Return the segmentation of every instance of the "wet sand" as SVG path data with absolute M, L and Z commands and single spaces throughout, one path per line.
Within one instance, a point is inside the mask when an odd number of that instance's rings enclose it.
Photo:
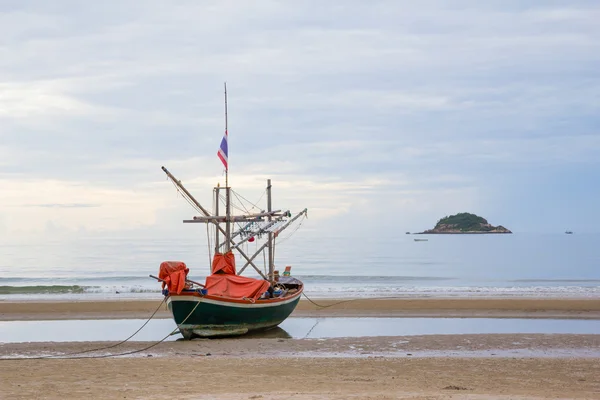
M 274 339 L 263 338 L 202 340 L 163 343 L 151 349 L 125 357 L 113 358 L 22 360 L 0 361 L 0 393 L 8 399 L 78 399 L 82 398 L 121 399 L 323 399 L 515 399 L 566 398 L 597 399 L 600 392 L 600 358 L 596 355 L 600 349 L 599 335 L 436 335 L 411 337 L 390 337 L 314 340 Z M 86 350 L 105 346 L 111 343 L 38 343 L 34 344 L 11 344 L 0 346 L 1 357 L 60 353 Z M 117 348 L 83 355 L 93 356 L 130 351 L 146 347 L 145 343 L 127 343 Z
M 303 298 L 292 315 L 298 317 L 447 317 L 526 318 L 557 318 L 600 319 L 600 299 L 512 298 L 418 298 L 414 299 L 405 298 L 386 299 L 366 299 L 334 300 L 314 299 L 315 303 L 326 307 L 318 307 Z M 148 318 L 159 306 L 162 299 L 155 300 L 96 300 L 74 301 L 0 301 L 0 320 L 6 321 L 15 320 L 91 319 L 107 319 Z M 157 313 L 155 318 L 171 318 L 164 304 Z

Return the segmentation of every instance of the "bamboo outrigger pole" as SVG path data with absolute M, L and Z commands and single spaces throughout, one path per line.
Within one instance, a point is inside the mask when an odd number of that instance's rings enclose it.
M 218 186 L 214 188 L 215 201 L 214 206 L 215 216 L 219 216 L 219 212 L 220 192 L 220 187 Z M 219 228 L 218 221 L 215 221 L 216 228 L 215 231 L 215 248 L 214 252 L 215 254 L 220 253 L 220 245 Z M 184 222 L 185 224 L 185 219 Z
M 291 219 L 287 221 L 284 225 L 278 228 L 273 235 L 275 239 L 283 230 L 284 230 L 288 227 L 294 222 L 302 215 L 307 215 L 307 210 L 306 208 L 300 212 L 295 216 Z M 245 270 L 248 265 L 254 265 L 252 262 L 264 249 L 268 247 L 269 243 L 268 241 L 262 245 L 249 259 L 247 257 L 247 261 L 238 273 L 241 274 Z M 233 247 L 237 248 L 238 244 Z
M 268 257 L 269 273 L 268 271 L 269 281 L 274 285 L 274 254 L 273 249 L 274 251 L 273 240 L 273 233 L 269 230 L 268 237 Z M 269 178 L 267 181 L 267 212 L 272 212 L 271 191 L 271 181 Z M 269 214 L 268 220 L 271 222 L 272 218 Z
M 172 175 L 163 165 L 162 169 L 177 187 L 183 191 L 186 196 L 192 201 L 194 205 L 198 207 L 206 217 L 211 215 L 189 192 L 183 185 L 180 181 L 176 179 L 174 175 Z M 266 276 L 262 272 L 242 250 L 238 248 L 237 250 L 256 271 L 260 275 L 266 280 L 268 280 Z M 226 234 L 226 231 L 220 226 L 218 222 L 214 221 L 207 221 L 210 223 L 214 223 L 217 228 L 222 234 Z

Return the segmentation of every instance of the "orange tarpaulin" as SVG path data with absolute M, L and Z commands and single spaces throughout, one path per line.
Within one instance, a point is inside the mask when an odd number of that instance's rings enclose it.
M 213 258 L 212 266 L 211 271 L 212 274 L 220 273 L 232 275 L 236 274 L 235 262 L 235 258 L 233 253 L 231 250 L 224 254 L 222 253 L 216 253 Z
M 261 295 L 267 291 L 271 284 L 268 281 L 235 275 L 216 274 L 206 277 L 206 289 L 209 295 L 218 295 L 233 298 L 243 299 L 244 298 L 258 299 Z
M 176 261 L 166 261 L 161 263 L 159 271 L 159 278 L 163 280 L 162 288 L 168 287 L 169 292 L 173 292 L 180 294 L 186 285 L 186 278 L 189 271 L 184 262 Z
M 213 259 L 212 266 L 212 275 L 206 278 L 206 288 L 208 295 L 218 295 L 233 298 L 243 299 L 244 298 L 258 299 L 271 286 L 268 281 L 245 277 L 236 275 L 235 264 L 235 258 L 232 250 L 224 254 L 220 253 L 216 253 Z

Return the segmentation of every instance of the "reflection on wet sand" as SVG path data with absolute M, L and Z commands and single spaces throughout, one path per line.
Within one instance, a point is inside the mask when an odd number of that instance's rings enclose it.
M 213 339 L 291 339 L 294 337 L 281 327 L 277 326 L 278 327 L 269 328 L 264 330 L 252 331 L 244 335 L 220 336 Z M 211 338 L 196 337 L 191 340 L 194 341 L 211 340 Z M 187 341 L 181 337 L 176 340 L 182 342 Z
M 594 334 L 600 332 L 600 320 L 519 319 L 467 318 L 289 318 L 278 327 L 241 336 L 235 336 L 230 339 L 257 339 L 266 338 L 289 339 L 307 339 L 359 337 L 454 334 L 458 335 L 469 334 Z M 127 320 L 65 320 L 43 321 L 0 321 L 0 343 L 37 342 L 78 342 L 101 341 L 120 341 L 128 337 L 146 321 L 129 319 Z M 158 341 L 177 328 L 173 320 L 150 320 L 147 326 L 134 336 L 130 341 Z M 182 337 L 177 334 L 167 338 L 166 341 L 176 341 Z
M 278 339 L 290 339 L 294 337 L 284 329 L 278 326 L 276 327 L 261 331 L 251 332 L 247 334 L 240 337 L 240 338 L 255 339 L 277 338 Z

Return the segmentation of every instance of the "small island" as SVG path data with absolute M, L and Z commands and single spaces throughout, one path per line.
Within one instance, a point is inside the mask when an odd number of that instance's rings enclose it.
M 434 228 L 417 234 L 481 234 L 504 233 L 512 233 L 511 231 L 501 225 L 497 226 L 493 226 L 485 219 L 472 213 L 459 213 L 455 215 L 447 216 L 439 220 Z

